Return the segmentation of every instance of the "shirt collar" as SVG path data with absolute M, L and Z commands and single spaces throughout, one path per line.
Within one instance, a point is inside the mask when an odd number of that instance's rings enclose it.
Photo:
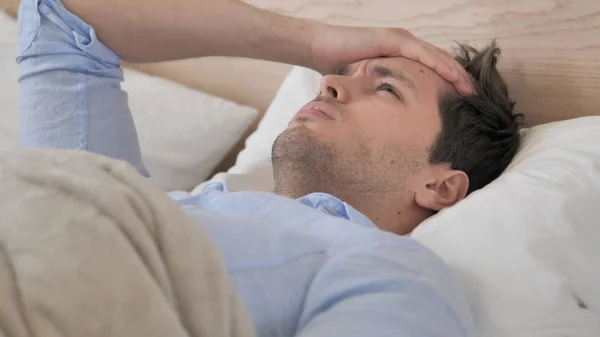
M 333 216 L 351 221 L 364 227 L 373 228 L 378 228 L 372 221 L 347 203 L 329 194 L 323 193 L 312 193 L 296 199 L 301 203 L 309 207 L 316 209 Z M 223 192 L 229 192 L 225 184 L 217 182 L 207 184 L 203 191 L 211 190 L 215 190 Z
M 296 200 L 308 206 L 334 216 L 349 220 L 362 226 L 372 228 L 378 228 L 369 219 L 350 205 L 331 195 L 324 193 L 311 193 Z
M 364 227 L 373 228 L 377 228 L 373 222 L 364 215 L 350 205 L 331 195 L 324 193 L 312 193 L 296 199 L 301 203 L 305 205 L 321 211 L 330 215 L 348 220 L 358 224 Z M 206 185 L 203 191 L 212 190 L 217 190 L 223 192 L 229 192 L 225 184 L 220 182 L 214 182 Z

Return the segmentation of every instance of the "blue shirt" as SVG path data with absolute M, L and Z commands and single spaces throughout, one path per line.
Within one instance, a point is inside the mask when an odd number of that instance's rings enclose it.
M 214 239 L 221 251 L 228 270 L 250 314 L 260 336 L 474 336 L 470 315 L 460 292 L 448 269 L 441 260 L 430 251 L 412 239 L 381 231 L 368 219 L 349 205 L 330 195 L 314 193 L 295 200 L 263 192 L 240 192 L 228 193 L 224 185 L 216 183 L 207 186 L 200 195 L 194 196 L 181 192 L 172 193 L 171 197 L 178 201 L 186 212 Z
M 242 192 L 228 193 L 223 185 L 212 184 L 196 197 L 179 191 L 171 195 L 197 224 L 208 233 L 218 246 L 230 275 L 255 325 L 258 336 L 349 337 L 373 336 L 450 337 L 475 336 L 472 320 L 466 303 L 447 266 L 432 252 L 412 239 L 381 231 L 368 219 L 349 205 L 330 195 L 315 193 L 295 200 L 263 192 Z M 22 0 L 19 16 L 19 47 L 22 141 L 25 146 L 63 148 L 86 150 L 128 161 L 143 174 L 147 173 L 142 161 L 134 125 L 127 104 L 127 96 L 121 89 L 122 74 L 119 57 L 97 39 L 93 28 L 65 9 L 58 0 Z

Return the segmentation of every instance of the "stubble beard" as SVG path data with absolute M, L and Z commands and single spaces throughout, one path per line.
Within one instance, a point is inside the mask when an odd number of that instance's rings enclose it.
M 318 139 L 303 125 L 284 131 L 275 141 L 272 151 L 272 159 L 275 187 L 275 193 L 292 198 L 298 198 L 305 195 L 318 192 L 330 194 L 346 201 L 350 201 L 356 197 L 366 197 L 385 188 L 381 175 L 374 177 L 369 167 L 368 150 L 347 153 L 330 143 Z

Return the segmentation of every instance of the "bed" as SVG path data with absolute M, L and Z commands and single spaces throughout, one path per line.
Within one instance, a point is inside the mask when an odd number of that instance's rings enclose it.
M 600 81 L 600 0 L 421 0 L 250 0 L 251 4 L 289 15 L 322 20 L 333 24 L 383 26 L 400 26 L 441 47 L 450 49 L 456 41 L 483 46 L 495 37 L 503 53 L 500 68 L 517 103 L 516 109 L 525 115 L 528 129 L 524 131 L 526 140 L 519 156 L 499 181 L 418 229 L 413 236 L 440 254 L 455 271 L 471 306 L 481 337 L 519 337 L 600 336 L 600 270 L 595 262 L 600 255 L 597 245 L 600 235 L 597 206 L 600 202 Z M 155 94 L 149 87 L 176 91 L 182 100 L 230 111 L 232 120 L 215 121 L 221 123 L 243 120 L 230 130 L 237 136 L 229 138 L 202 168 L 202 174 L 186 177 L 198 183 L 214 174 L 211 180 L 225 181 L 236 189 L 270 189 L 269 147 L 277 133 L 287 122 L 282 113 L 311 98 L 320 76 L 306 69 L 262 61 L 227 58 L 207 58 L 195 60 L 136 65 L 129 64 L 130 96 Z M 160 165 L 161 157 L 153 153 L 146 153 L 156 164 L 160 176 L 167 180 L 163 187 L 190 186 L 174 180 L 172 176 L 199 169 L 178 170 Z M 14 16 L 17 7 L 14 0 L 0 0 L 3 9 Z M 205 164 L 206 158 L 182 161 L 184 166 Z M 157 146 L 155 138 L 148 136 L 147 143 Z M 172 155 L 172 148 L 165 147 L 162 151 Z M 211 96 L 197 97 L 197 91 Z M 174 133 L 180 135 L 180 129 L 173 127 Z

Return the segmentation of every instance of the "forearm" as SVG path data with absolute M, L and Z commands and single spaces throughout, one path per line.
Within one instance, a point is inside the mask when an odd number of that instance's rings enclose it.
M 17 59 L 20 66 L 20 92 L 21 138 L 23 147 L 72 149 L 88 151 L 127 161 L 145 175 L 149 175 L 142 161 L 137 134 L 128 104 L 127 94 L 121 90 L 120 83 L 123 79 L 118 57 L 86 32 L 87 24 L 67 12 L 57 0 L 45 0 L 40 3 L 36 0 L 22 0 L 19 18 L 19 43 L 21 47 Z
M 313 66 L 311 43 L 314 36 L 323 25 L 312 21 L 287 17 L 253 7 L 244 3 L 232 0 L 62 0 L 65 6 L 94 27 L 100 39 L 123 59 L 134 62 L 148 62 L 207 56 L 230 56 L 256 58 L 308 66 Z

